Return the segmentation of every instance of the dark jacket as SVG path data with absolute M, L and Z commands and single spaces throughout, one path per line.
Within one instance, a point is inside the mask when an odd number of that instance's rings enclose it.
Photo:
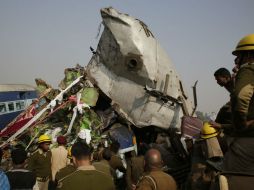
M 6 172 L 10 185 L 11 189 L 32 189 L 36 182 L 36 178 L 35 173 L 32 172 L 28 170 L 24 169 L 13 169 Z

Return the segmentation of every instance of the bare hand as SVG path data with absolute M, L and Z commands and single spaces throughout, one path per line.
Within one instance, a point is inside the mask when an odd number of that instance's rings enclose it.
M 212 127 L 216 129 L 221 129 L 222 127 L 222 125 L 213 121 L 210 121 L 209 123 L 211 126 Z

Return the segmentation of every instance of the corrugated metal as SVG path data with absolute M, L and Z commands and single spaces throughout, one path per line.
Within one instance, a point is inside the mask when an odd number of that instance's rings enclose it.
M 24 84 L 0 84 L 0 92 L 4 92 L 19 91 L 34 91 L 35 89 L 36 88 L 30 85 Z

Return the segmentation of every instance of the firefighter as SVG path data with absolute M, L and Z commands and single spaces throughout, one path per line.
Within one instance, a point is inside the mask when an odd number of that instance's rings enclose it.
M 219 136 L 220 132 L 212 127 L 211 126 L 208 122 L 205 122 L 200 132 L 200 138 L 196 140 L 193 146 L 192 157 L 192 161 L 191 172 L 189 178 L 187 182 L 186 189 L 197 190 L 210 189 L 211 185 L 215 182 L 216 178 L 215 179 L 217 172 L 222 169 L 221 168 L 223 154 L 221 150 L 220 145 L 217 138 Z
M 51 140 L 49 136 L 44 134 L 39 137 L 38 144 L 38 148 L 31 156 L 28 161 L 28 169 L 36 173 L 36 189 L 41 190 L 47 190 L 48 188 L 49 181 L 51 177 L 51 152 L 49 151 L 49 147 L 51 143 Z
M 231 53 L 236 56 L 235 63 L 236 67 L 238 68 L 238 72 L 235 78 L 235 90 L 231 94 L 231 99 L 233 122 L 232 126 L 233 135 L 234 139 L 226 155 L 225 154 L 224 170 L 228 172 L 237 172 L 249 174 L 254 174 L 254 120 L 254 58 L 254 34 L 250 34 L 241 39 L 237 45 L 236 49 Z M 225 128 L 225 125 L 219 125 L 214 124 L 213 127 L 218 128 Z
M 236 76 L 235 83 L 235 89 L 231 96 L 232 110 L 233 118 L 234 136 L 236 136 L 232 145 L 228 153 L 225 158 L 224 170 L 232 172 L 241 172 L 254 175 L 254 138 L 254 34 L 250 34 L 241 39 L 236 48 L 232 53 L 236 56 L 235 63 L 237 65 L 239 70 Z
M 254 184 L 253 181 L 253 177 L 249 177 L 254 175 L 254 106 L 254 33 L 246 36 L 240 40 L 232 54 L 236 56 L 235 60 L 235 64 L 238 71 L 235 77 L 235 89 L 231 94 L 232 116 L 232 129 L 233 133 L 232 136 L 234 138 L 225 156 L 223 167 L 223 172 L 229 180 L 229 189 L 252 189 Z M 218 128 L 225 128 L 225 125 L 214 124 L 213 127 Z

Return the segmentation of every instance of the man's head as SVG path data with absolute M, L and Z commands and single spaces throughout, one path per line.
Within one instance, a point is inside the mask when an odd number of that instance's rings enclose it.
M 47 152 L 49 149 L 51 142 L 51 140 L 49 136 L 44 134 L 40 136 L 38 141 L 39 147 L 40 148 L 45 152 Z
M 152 149 L 148 150 L 145 156 L 145 171 L 150 171 L 157 170 L 161 169 L 161 168 L 163 164 L 163 163 L 160 152 L 156 149 Z
M 109 148 L 105 148 L 102 153 L 103 160 L 104 159 L 108 161 L 111 159 L 111 152 Z
M 110 146 L 110 150 L 116 154 L 117 153 L 118 153 L 120 146 L 119 142 L 115 141 L 114 140 Z
M 45 152 L 49 151 L 50 147 L 50 143 L 48 142 L 43 142 L 45 143 L 40 143 L 39 146 L 39 148 L 43 150 Z
M 16 148 L 18 149 L 14 149 L 11 153 L 11 155 L 12 161 L 14 165 L 24 165 L 27 158 L 27 151 L 26 153 L 25 149 L 21 148 Z
M 227 85 L 231 80 L 231 75 L 229 71 L 230 70 L 228 70 L 225 68 L 219 68 L 219 69 L 215 71 L 214 76 L 218 84 L 223 87 L 227 86 Z
M 235 63 L 238 67 L 246 63 L 254 62 L 254 34 L 249 34 L 241 39 L 238 43 L 235 50 L 231 53 L 236 56 Z
M 66 145 L 67 142 L 65 137 L 63 136 L 58 136 L 57 139 L 57 143 L 60 145 Z
M 77 167 L 85 165 L 90 165 L 91 152 L 91 148 L 85 143 L 81 142 L 79 142 L 75 143 L 72 147 L 71 152 L 73 158 L 73 162 Z

